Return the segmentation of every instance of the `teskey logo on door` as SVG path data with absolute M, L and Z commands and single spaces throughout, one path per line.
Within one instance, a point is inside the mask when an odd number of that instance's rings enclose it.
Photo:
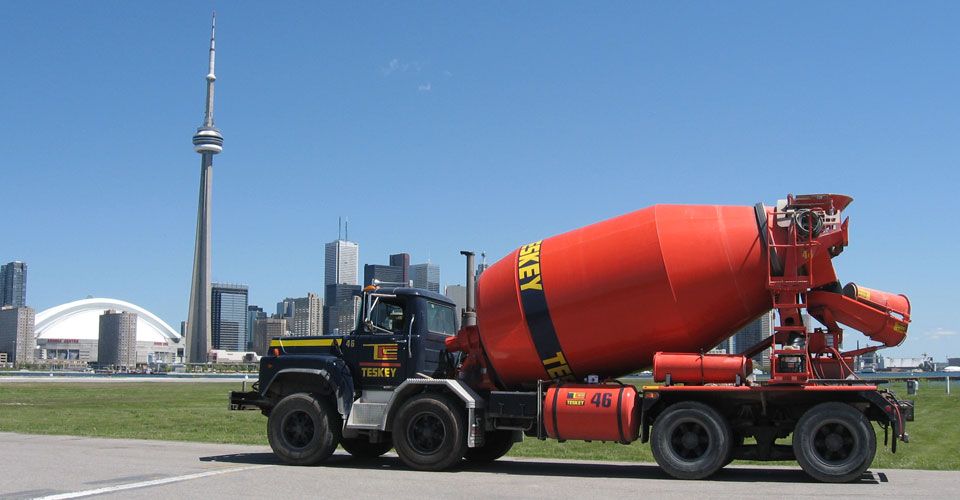
M 394 361 L 398 359 L 398 344 L 371 344 L 373 351 L 373 359 L 379 361 Z

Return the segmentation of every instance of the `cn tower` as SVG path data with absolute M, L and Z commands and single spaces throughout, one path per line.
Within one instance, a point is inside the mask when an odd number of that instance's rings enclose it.
M 211 232 L 210 230 L 213 156 L 222 151 L 223 137 L 214 124 L 213 106 L 214 102 L 215 64 L 215 12 L 212 19 L 211 35 L 209 51 L 209 70 L 206 76 L 206 101 L 204 121 L 193 137 L 194 150 L 201 155 L 201 170 L 196 237 L 191 289 L 184 352 L 187 363 L 205 363 L 208 359 L 208 352 L 211 348 Z

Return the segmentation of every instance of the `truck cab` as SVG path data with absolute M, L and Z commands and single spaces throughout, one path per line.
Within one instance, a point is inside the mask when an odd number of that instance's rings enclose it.
M 447 377 L 452 371 L 451 355 L 445 351 L 445 340 L 456 333 L 457 306 L 448 298 L 435 292 L 405 286 L 391 287 L 369 286 L 353 302 L 357 320 L 354 329 L 345 335 L 273 338 L 268 353 L 261 358 L 260 377 L 252 392 L 231 392 L 231 409 L 260 409 L 268 418 L 268 436 L 274 452 L 287 463 L 312 464 L 324 459 L 340 444 L 353 455 L 368 458 L 381 455 L 395 446 L 391 437 L 396 416 L 408 400 L 424 392 L 450 394 L 450 413 L 466 411 L 471 418 L 482 400 L 467 387 Z M 421 455 L 430 455 L 434 427 L 444 423 L 420 415 L 418 424 L 405 422 L 420 429 L 419 450 Z M 417 431 L 405 434 L 417 438 Z
M 437 371 L 445 364 L 444 340 L 457 332 L 455 304 L 444 296 L 430 291 L 412 288 L 383 288 L 369 287 L 357 303 L 360 312 L 355 330 L 342 338 L 340 349 L 354 379 L 354 386 L 363 390 L 392 390 L 409 378 L 437 376 Z

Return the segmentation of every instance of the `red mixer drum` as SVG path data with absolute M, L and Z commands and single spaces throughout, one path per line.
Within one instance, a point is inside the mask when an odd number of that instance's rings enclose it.
M 538 379 L 580 379 L 588 375 L 617 376 L 650 366 L 657 351 L 688 352 L 706 351 L 773 306 L 766 284 L 767 272 L 755 208 L 742 206 L 657 205 L 522 246 L 484 271 L 478 283 L 477 317 L 479 334 L 495 376 L 503 387 L 528 387 Z
M 609 384 L 577 385 L 561 385 L 546 389 L 544 403 L 544 423 L 547 435 L 551 438 L 561 440 L 592 440 L 628 443 L 637 439 L 640 422 L 639 411 L 640 407 L 637 392 L 633 386 Z

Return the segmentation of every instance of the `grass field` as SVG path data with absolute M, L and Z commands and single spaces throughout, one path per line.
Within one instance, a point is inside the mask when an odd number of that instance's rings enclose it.
M 227 392 L 240 389 L 240 383 L 0 383 L 0 431 L 32 433 L 249 444 L 266 444 L 265 428 L 266 418 L 256 411 L 235 412 L 227 410 Z M 895 455 L 882 446 L 881 432 L 874 467 L 940 470 L 960 470 L 960 387 L 955 381 L 953 395 L 946 395 L 944 382 L 921 382 L 917 403 L 916 421 L 907 425 L 912 443 L 901 444 Z M 601 443 L 539 441 L 535 439 L 526 439 L 509 453 L 516 456 L 633 461 L 653 461 L 649 446 L 640 444 L 624 445 Z M 904 384 L 895 384 L 891 387 L 900 397 L 905 395 Z

